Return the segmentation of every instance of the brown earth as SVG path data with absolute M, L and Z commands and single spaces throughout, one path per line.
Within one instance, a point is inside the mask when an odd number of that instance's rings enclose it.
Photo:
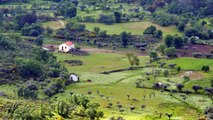
M 201 53 L 206 54 L 210 53 L 211 50 L 213 50 L 213 46 L 205 45 L 200 45 L 188 44 L 190 45 L 186 45 L 182 48 L 177 50 L 177 55 L 180 57 L 193 57 L 193 53 Z
M 196 71 L 186 71 L 179 74 L 180 77 L 188 76 L 190 79 L 191 80 L 199 80 L 203 78 L 204 78 L 202 74 L 200 72 Z

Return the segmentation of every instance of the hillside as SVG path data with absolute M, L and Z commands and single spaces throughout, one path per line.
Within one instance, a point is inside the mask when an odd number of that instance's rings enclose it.
M 202 120 L 211 120 L 213 116 L 213 13 L 213 0 L 0 0 L 0 88 L 0 119 L 17 120 L 112 120 L 193 120 L 197 119 Z

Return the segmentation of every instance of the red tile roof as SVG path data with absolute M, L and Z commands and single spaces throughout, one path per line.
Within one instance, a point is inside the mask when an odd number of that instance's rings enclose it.
M 63 43 L 69 46 L 70 46 L 74 44 L 70 41 L 66 41 L 68 42 Z

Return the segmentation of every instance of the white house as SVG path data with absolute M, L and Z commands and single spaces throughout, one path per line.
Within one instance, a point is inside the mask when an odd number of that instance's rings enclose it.
M 75 74 L 71 74 L 70 76 L 70 80 L 72 80 L 74 82 L 78 82 L 79 81 L 79 77 Z
M 64 43 L 59 46 L 59 52 L 69 52 L 69 50 L 75 47 L 73 43 L 70 41 L 68 41 Z

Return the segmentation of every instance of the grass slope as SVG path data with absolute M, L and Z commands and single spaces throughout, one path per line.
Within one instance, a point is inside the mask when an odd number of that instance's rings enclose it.
M 103 30 L 106 30 L 108 34 L 119 34 L 124 31 L 131 32 L 133 34 L 142 35 L 144 30 L 151 25 L 153 25 L 157 27 L 157 29 L 161 29 L 163 31 L 164 35 L 164 36 L 168 34 L 172 34 L 173 35 L 177 34 L 181 34 L 175 26 L 165 27 L 160 26 L 151 22 L 146 21 L 148 22 L 146 22 L 136 22 L 122 23 L 110 25 L 107 25 L 99 23 L 83 23 L 86 25 L 86 29 L 92 31 L 93 31 L 94 26 L 95 27 L 99 27 Z

